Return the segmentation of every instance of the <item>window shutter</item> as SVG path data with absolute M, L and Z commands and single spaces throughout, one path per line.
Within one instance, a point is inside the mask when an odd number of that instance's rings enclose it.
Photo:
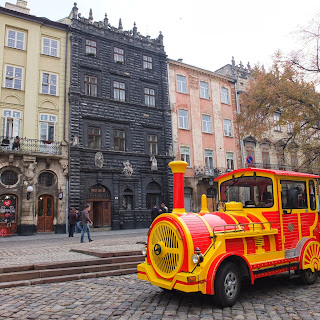
M 16 118 L 14 119 L 13 130 L 13 137 L 20 136 L 20 132 L 21 120 Z

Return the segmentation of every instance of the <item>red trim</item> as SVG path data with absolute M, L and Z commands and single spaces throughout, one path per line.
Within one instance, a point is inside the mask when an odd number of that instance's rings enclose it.
M 267 267 L 270 266 L 274 266 L 282 264 L 286 264 L 290 262 L 300 261 L 299 260 L 299 258 L 295 257 L 297 258 L 291 258 L 283 259 L 273 260 L 266 262 L 258 263 L 250 265 L 252 266 L 250 267 L 254 270 L 261 268 Z
M 173 173 L 173 193 L 174 193 L 173 197 L 174 203 L 174 207 L 175 209 L 179 209 L 184 208 L 184 173 Z
M 200 281 L 192 282 L 185 282 L 178 280 L 177 280 L 174 285 L 173 287 L 176 287 L 174 286 L 178 283 L 184 285 L 199 285 L 200 283 Z

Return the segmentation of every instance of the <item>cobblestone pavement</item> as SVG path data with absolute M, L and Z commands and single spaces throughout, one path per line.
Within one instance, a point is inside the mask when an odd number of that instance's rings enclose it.
M 0 260 L 0 266 L 23 265 L 42 263 L 47 263 L 61 261 L 67 261 L 82 260 L 97 259 L 97 257 L 69 251 L 72 249 L 80 249 L 107 252 L 124 251 L 141 250 L 142 247 L 141 242 L 146 242 L 148 229 L 132 230 L 106 231 L 100 232 L 92 232 L 91 235 L 94 241 L 89 243 L 86 234 L 84 238 L 86 242 L 80 244 L 80 233 L 74 234 L 74 237 L 69 238 L 67 234 L 40 234 L 29 236 L 12 236 L 8 238 L 0 238 L 0 245 L 1 249 Z
M 6 289 L 0 291 L 0 319 L 89 319 L 117 319 L 121 320 L 128 319 L 185 319 L 194 320 L 198 319 L 205 320 L 213 319 L 226 320 L 255 320 L 320 319 L 320 307 L 319 303 L 320 285 L 320 278 L 315 285 L 309 286 L 298 285 L 284 275 L 258 280 L 254 286 L 244 282 L 239 301 L 231 308 L 219 309 L 212 303 L 210 297 L 199 294 L 188 294 L 180 292 L 166 292 L 143 281 L 137 279 L 137 275 L 126 275 L 128 276 L 109 277 L 67 282 Z

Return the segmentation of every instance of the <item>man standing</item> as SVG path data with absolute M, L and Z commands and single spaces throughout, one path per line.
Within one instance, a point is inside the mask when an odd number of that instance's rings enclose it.
M 69 213 L 68 217 L 69 225 L 69 237 L 73 237 L 74 232 L 76 223 L 77 221 L 76 222 L 77 217 L 76 215 L 76 211 L 73 207 L 72 209 Z
M 90 206 L 91 205 L 86 205 L 85 209 L 83 210 L 81 215 L 82 227 L 83 228 L 82 231 L 81 238 L 80 242 L 82 243 L 84 242 L 83 240 L 85 232 L 87 232 L 88 236 L 88 238 L 89 242 L 93 241 L 91 238 L 90 233 L 90 229 L 88 224 L 92 222 L 89 216 Z
M 166 207 L 164 203 L 161 203 L 160 209 L 160 213 L 167 213 L 168 212 L 168 208 Z

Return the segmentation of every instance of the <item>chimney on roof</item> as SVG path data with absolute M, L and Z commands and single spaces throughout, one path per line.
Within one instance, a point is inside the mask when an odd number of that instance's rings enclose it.
M 25 0 L 17 0 L 16 4 L 14 4 L 6 2 L 5 4 L 5 8 L 11 10 L 19 12 L 26 14 L 30 14 L 30 10 L 31 9 L 27 8 L 27 1 Z

